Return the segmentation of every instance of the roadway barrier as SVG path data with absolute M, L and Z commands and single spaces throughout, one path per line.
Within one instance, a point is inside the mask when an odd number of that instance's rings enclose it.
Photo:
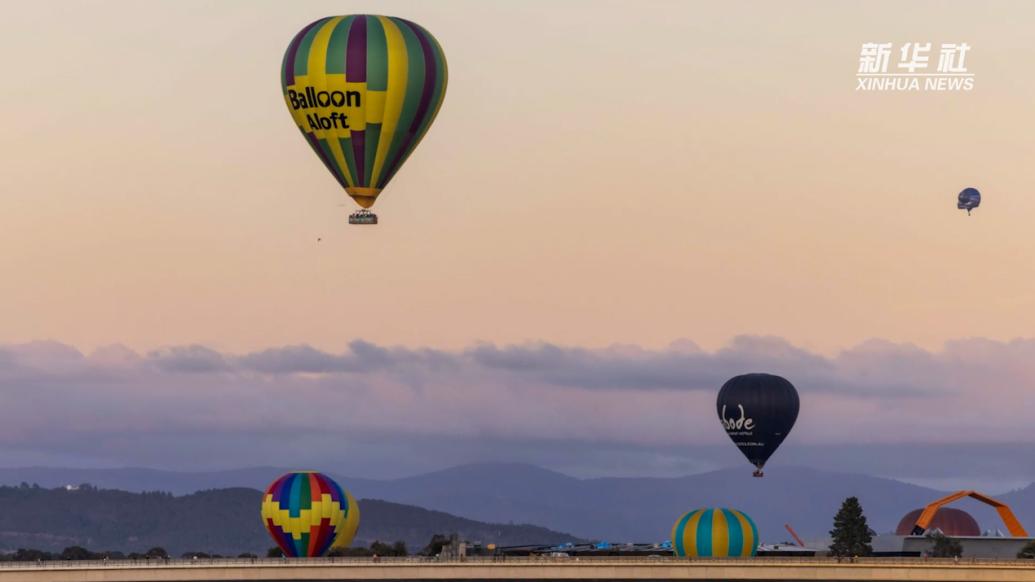
M 459 561 L 417 557 L 393 558 L 354 558 L 280 559 L 258 558 L 17 562 L 0 562 L 0 582 L 114 582 L 309 581 L 450 581 L 613 581 L 702 580 L 781 581 L 796 582 L 810 580 L 857 582 L 868 581 L 898 582 L 911 581 L 949 582 L 1035 582 L 1035 561 L 1020 560 L 886 558 L 865 558 L 838 561 L 830 558 L 793 558 L 771 557 L 736 559 L 690 559 L 665 556 L 654 558 L 626 557 L 590 557 L 574 558 L 552 557 L 470 557 Z

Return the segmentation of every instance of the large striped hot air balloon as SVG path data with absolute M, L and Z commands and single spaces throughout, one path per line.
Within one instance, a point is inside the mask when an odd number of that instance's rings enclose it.
M 331 547 L 347 547 L 355 536 L 359 522 L 359 509 L 353 497 L 329 477 L 317 472 L 308 471 L 287 473 L 272 483 L 265 492 L 261 509 L 262 520 L 271 536 L 287 557 L 315 557 L 324 555 Z
M 420 142 L 435 118 L 443 101 L 447 84 L 447 67 L 443 51 L 434 37 L 422 27 L 403 18 L 372 15 L 347 15 L 322 18 L 303 28 L 290 43 L 284 56 L 281 79 L 284 98 L 295 122 L 316 154 L 346 192 L 364 209 L 371 208 L 378 196 Z M 361 211 L 360 215 L 371 217 L 372 213 Z
M 746 557 L 755 555 L 759 542 L 757 528 L 753 521 L 745 514 L 737 510 L 723 508 L 696 509 L 682 516 L 674 525 L 671 536 L 675 556 L 688 557 Z

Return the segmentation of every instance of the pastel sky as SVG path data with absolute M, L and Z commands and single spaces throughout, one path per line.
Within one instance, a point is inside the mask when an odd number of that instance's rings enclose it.
M 1032 2 L 961 2 L 416 1 L 171 1 L 21 2 L 5 8 L 0 28 L 0 128 L 0 418 L 0 463 L 150 464 L 144 442 L 169 444 L 168 464 L 184 467 L 204 449 L 215 466 L 272 461 L 243 455 L 254 436 L 320 422 L 327 434 L 357 443 L 385 438 L 410 451 L 396 467 L 358 453 L 338 460 L 366 467 L 350 474 L 399 474 L 427 468 L 413 447 L 429 435 L 458 439 L 456 463 L 500 453 L 582 474 L 690 472 L 738 461 L 686 445 L 724 446 L 713 427 L 686 416 L 729 376 L 743 369 L 787 369 L 813 397 L 800 430 L 803 447 L 870 442 L 868 470 L 922 480 L 968 477 L 893 469 L 879 446 L 1020 443 L 1032 441 L 1035 310 L 1035 196 L 1035 86 Z M 297 134 L 278 90 L 279 59 L 294 32 L 318 17 L 359 11 L 411 18 L 436 34 L 450 62 L 450 80 L 444 106 L 430 133 L 378 202 L 380 226 L 360 229 L 344 223 L 352 204 Z M 855 91 L 860 45 L 866 42 L 967 42 L 976 87 L 971 92 L 871 93 Z M 411 359 L 364 377 L 352 368 L 268 370 L 256 362 L 285 350 L 345 359 L 354 367 L 384 351 Z M 280 413 L 274 395 L 288 390 L 358 409 L 345 429 L 317 406 Z M 955 194 L 966 185 L 982 189 L 984 205 L 969 218 L 955 208 Z M 579 373 L 558 372 L 540 358 L 554 350 L 579 362 Z M 76 402 L 37 413 L 45 385 Z M 533 355 L 498 370 L 480 359 L 494 353 Z M 108 435 L 104 454 L 76 449 L 84 436 Z M 1002 484 L 1035 479 L 1035 466 L 1002 472 Z M 212 405 L 178 412 L 173 404 L 187 397 L 211 399 Z M 199 371 L 164 367 L 186 356 L 206 362 Z M 649 462 L 615 468 L 618 450 Z M 436 408 L 436 398 L 462 400 L 462 406 Z M 298 435 L 297 447 L 318 439 L 318 431 Z M 608 455 L 580 454 L 604 442 Z M 43 421 L 63 426 L 41 436 Z M 621 377 L 631 360 L 642 371 Z M 628 411 L 631 396 L 644 410 Z

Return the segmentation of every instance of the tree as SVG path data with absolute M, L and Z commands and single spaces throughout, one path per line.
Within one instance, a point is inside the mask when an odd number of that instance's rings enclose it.
M 831 554 L 838 557 L 866 556 L 872 554 L 872 537 L 862 507 L 855 496 L 846 498 L 834 519 L 834 529 L 830 531 L 833 542 L 830 546 Z
M 373 555 L 373 553 L 370 549 L 361 547 L 333 547 L 327 554 L 328 557 L 368 557 Z
M 49 560 L 53 558 L 51 553 L 35 549 L 31 549 L 19 548 L 13 556 L 13 561 L 34 561 Z
M 284 557 L 283 551 L 278 547 L 271 547 L 267 552 L 267 558 L 280 558 Z
M 400 540 L 392 544 L 385 543 L 378 541 L 373 542 L 370 547 L 371 553 L 381 556 L 407 556 L 408 554 L 405 542 Z
M 72 547 L 67 547 L 60 553 L 60 559 L 65 560 L 87 560 L 96 559 L 96 555 L 83 547 L 77 546 L 70 546 Z
M 946 536 L 940 532 L 936 532 L 926 536 L 933 544 L 931 552 L 931 556 L 941 558 L 958 557 L 962 555 L 963 549 L 961 543 L 956 539 Z
M 1017 557 L 1019 559 L 1035 559 L 1035 540 L 1029 542 L 1018 552 Z
M 428 544 L 420 553 L 421 555 L 428 556 L 436 556 L 440 554 L 443 547 L 449 544 L 451 540 L 450 536 L 441 534 L 434 534 Z
M 146 552 L 145 555 L 146 558 L 151 558 L 166 559 L 169 557 L 167 552 L 164 548 L 160 547 L 153 547 Z

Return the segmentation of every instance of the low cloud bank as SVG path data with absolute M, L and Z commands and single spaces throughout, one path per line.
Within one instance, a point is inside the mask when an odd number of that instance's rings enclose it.
M 541 343 L 500 346 L 482 343 L 461 351 L 389 347 L 356 340 L 336 354 L 305 345 L 277 347 L 245 354 L 222 353 L 204 346 L 173 346 L 143 354 L 115 345 L 86 354 L 56 341 L 0 346 L 0 449 L 21 458 L 87 455 L 99 462 L 152 464 L 146 459 L 186 459 L 203 454 L 205 461 L 230 466 L 262 461 L 293 450 L 315 459 L 324 452 L 345 458 L 350 447 L 421 447 L 440 439 L 475 451 L 484 442 L 495 458 L 541 446 L 665 451 L 666 457 L 681 447 L 720 446 L 726 441 L 713 412 L 716 389 L 730 376 L 752 370 L 783 374 L 797 386 L 802 397 L 802 413 L 787 446 L 804 446 L 1029 442 L 1035 437 L 1030 420 L 1035 412 L 1035 341 L 958 340 L 938 351 L 874 340 L 827 358 L 778 338 L 744 336 L 711 353 L 684 339 L 661 351 L 630 346 L 590 349 Z

